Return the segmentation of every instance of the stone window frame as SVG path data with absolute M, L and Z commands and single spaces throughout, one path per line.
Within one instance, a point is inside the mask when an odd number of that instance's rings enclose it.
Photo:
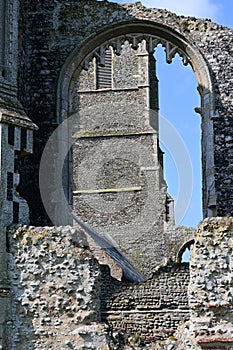
M 87 57 L 90 59 L 97 56 L 101 61 L 101 56 L 98 51 L 98 48 L 103 49 L 104 44 L 111 46 L 111 42 L 117 42 L 118 37 L 128 35 L 134 36 L 141 35 L 150 36 L 155 36 L 166 42 L 171 45 L 170 56 L 168 51 L 166 52 L 167 56 L 167 62 L 171 63 L 172 59 L 179 50 L 183 56 L 183 61 L 188 60 L 186 63 L 190 64 L 196 77 L 198 84 L 198 91 L 200 95 L 201 103 L 200 108 L 196 108 L 196 112 L 200 114 L 202 118 L 202 184 L 203 192 L 202 196 L 203 204 L 203 217 L 215 216 L 215 207 L 212 200 L 216 198 L 215 183 L 214 144 L 213 119 L 219 117 L 215 107 L 215 101 L 214 84 L 208 64 L 199 49 L 192 43 L 190 37 L 189 39 L 169 26 L 156 22 L 145 20 L 132 20 L 130 21 L 124 21 L 113 25 L 107 26 L 100 31 L 94 34 L 85 40 L 73 50 L 62 67 L 59 78 L 57 88 L 57 122 L 60 123 L 76 112 L 72 108 L 71 92 L 76 81 L 81 71 L 85 65 L 85 61 Z M 65 199 L 65 195 L 62 191 L 62 196 L 61 201 Z M 66 193 L 70 193 L 67 185 Z M 157 45 L 162 42 L 158 41 Z

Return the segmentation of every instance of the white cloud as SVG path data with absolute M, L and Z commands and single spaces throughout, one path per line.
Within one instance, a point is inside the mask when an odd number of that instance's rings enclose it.
M 217 20 L 217 16 L 221 6 L 220 4 L 214 4 L 209 0 L 141 0 L 142 4 L 147 7 L 156 8 L 161 8 L 166 9 L 179 15 L 192 16 L 202 18 L 209 18 L 213 20 Z M 126 0 L 118 2 L 128 2 Z M 128 1 L 129 2 L 135 2 L 133 1 Z

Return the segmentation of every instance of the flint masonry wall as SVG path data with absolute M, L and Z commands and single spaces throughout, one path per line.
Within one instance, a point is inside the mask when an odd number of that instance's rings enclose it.
M 184 350 L 188 349 L 192 350 L 213 349 L 229 350 L 233 349 L 233 335 L 232 300 L 233 296 L 232 271 L 232 236 L 233 222 L 232 218 L 226 217 L 222 218 L 218 217 L 204 220 L 200 225 L 195 235 L 195 243 L 191 254 L 190 269 L 190 282 L 188 291 L 190 314 L 190 320 L 179 326 L 173 341 L 171 340 L 162 345 L 160 349 L 177 349 Z
M 107 270 L 102 267 L 101 300 L 101 305 L 102 319 L 107 321 L 114 333 L 121 332 L 125 335 L 126 339 L 134 339 L 137 344 L 143 348 L 146 344 L 151 344 L 169 338 L 174 335 L 175 331 L 180 323 L 189 320 L 188 292 L 189 276 L 189 263 L 183 263 L 181 264 L 169 264 L 165 267 L 159 268 L 145 283 L 138 285 L 125 285 L 111 278 Z
M 88 248 L 86 238 L 81 232 L 71 227 L 56 228 L 52 227 L 12 227 L 8 232 L 8 272 L 10 293 L 1 306 L 2 311 L 3 307 L 7 307 L 6 318 L 0 328 L 0 345 L 3 336 L 3 349 L 15 350 L 58 349 L 99 349 L 104 350 L 107 342 L 103 326 L 100 322 L 100 270 L 97 262 Z M 1 298 L 2 303 L 5 300 Z
M 143 268 L 148 271 L 163 261 L 168 255 L 165 244 L 165 239 L 163 233 L 163 221 L 165 209 L 164 203 L 166 198 L 166 193 L 157 191 L 153 197 L 148 193 L 152 187 L 156 182 L 152 174 L 146 174 L 141 172 L 141 167 L 154 162 L 152 158 L 146 157 L 148 153 L 144 152 L 143 160 L 138 164 L 138 159 L 134 159 L 132 155 L 140 156 L 135 149 L 140 145 L 140 149 L 151 150 L 153 153 L 153 139 L 142 135 L 136 136 L 124 136 L 124 138 L 112 137 L 110 141 L 108 137 L 89 138 L 80 140 L 75 146 L 76 154 L 74 154 L 75 168 L 74 167 L 76 189 L 98 189 L 107 188 L 140 186 L 140 190 L 117 193 L 87 194 L 80 194 L 74 197 L 74 209 L 77 214 L 90 225 L 95 228 L 101 233 L 106 233 L 110 234 L 135 263 L 138 267 Z M 130 154 L 121 154 L 127 148 L 135 150 Z M 99 163 L 94 163 L 97 158 Z M 87 170 L 91 164 L 91 170 Z M 94 175 L 97 175 L 93 183 Z M 143 224 L 145 220 L 148 224 Z M 157 208 L 161 208 L 160 212 Z M 147 217 L 151 214 L 151 218 Z
M 203 186 L 205 195 L 204 200 L 205 215 L 208 215 L 207 207 L 214 208 L 217 194 L 217 215 L 232 214 L 231 200 L 232 196 L 232 157 L 231 153 L 232 137 L 232 102 L 230 98 L 233 87 L 230 78 L 233 64 L 232 47 L 233 34 L 231 29 L 213 23 L 209 20 L 204 20 L 193 18 L 180 17 L 165 10 L 147 9 L 138 3 L 134 4 L 119 5 L 105 2 L 83 1 L 57 2 L 31 1 L 29 5 L 21 1 L 21 30 L 20 42 L 21 52 L 19 80 L 20 89 L 19 93 L 21 101 L 29 116 L 40 128 L 35 137 L 34 156 L 27 160 L 22 174 L 24 175 L 20 191 L 29 202 L 32 222 L 37 223 L 46 222 L 46 216 L 40 203 L 38 188 L 38 167 L 41 154 L 45 143 L 59 119 L 56 114 L 56 87 L 60 71 L 70 53 L 90 35 L 104 29 L 107 25 L 137 19 L 147 20 L 171 27 L 190 41 L 200 50 L 209 67 L 214 84 L 214 91 L 216 98 L 216 111 L 212 111 L 213 118 L 213 132 L 209 126 L 209 122 L 203 124 L 203 129 L 207 128 L 210 136 L 203 140 L 203 153 L 207 152 L 207 148 L 213 133 L 214 143 L 214 168 L 208 170 L 211 174 L 209 184 L 204 182 Z M 200 109 L 201 114 L 206 112 Z M 210 174 L 204 174 L 204 178 Z
M 232 279 L 233 267 L 232 255 L 233 251 L 233 239 L 232 235 L 233 229 L 233 219 L 224 217 L 226 218 L 213 218 L 204 220 L 197 230 L 195 237 L 196 242 L 191 257 L 191 282 L 189 288 L 189 302 L 191 313 L 191 322 L 190 331 L 195 338 L 196 344 L 194 348 L 207 348 L 218 344 L 219 348 L 229 349 L 233 349 L 233 319 L 232 315 L 233 301 L 233 277 Z
M 79 348 L 104 350 L 107 345 L 115 341 L 116 335 L 122 332 L 126 342 L 137 342 L 142 348 L 147 344 L 166 339 L 172 336 L 181 322 L 189 319 L 188 298 L 189 269 L 188 264 L 170 264 L 159 269 L 151 275 L 147 282 L 139 285 L 125 285 L 115 280 L 110 276 L 108 268 L 104 266 L 100 267 L 90 251 L 84 234 L 72 227 L 14 227 L 8 231 L 8 266 L 9 288 L 10 292 L 1 307 L 7 307 L 6 317 L 2 326 L 2 333 L 3 343 L 6 349 L 16 350 L 59 349 Z M 109 327 L 105 329 L 103 322 L 107 323 Z

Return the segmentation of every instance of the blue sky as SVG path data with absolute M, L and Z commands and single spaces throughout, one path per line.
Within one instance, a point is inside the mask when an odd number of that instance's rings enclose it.
M 156 53 L 157 65 L 157 75 L 159 79 L 160 103 L 160 110 L 161 118 L 167 119 L 179 134 L 184 143 L 185 147 L 190 155 L 191 165 L 193 172 L 193 191 L 190 187 L 190 191 L 187 196 L 191 195 L 191 199 L 186 211 L 185 215 L 180 215 L 178 206 L 176 206 L 176 216 L 179 224 L 187 226 L 196 226 L 202 220 L 201 197 L 201 161 L 200 140 L 201 136 L 200 129 L 200 116 L 194 112 L 194 108 L 200 106 L 200 98 L 196 90 L 197 86 L 196 78 L 190 66 L 184 67 L 181 62 L 180 58 L 176 56 L 170 65 L 166 64 L 163 49 L 159 46 Z M 217 23 L 233 28 L 233 0 L 228 0 L 141 0 L 142 4 L 147 7 L 165 8 L 178 14 L 203 18 L 208 18 Z M 172 153 L 167 145 L 162 143 L 162 147 L 165 152 L 165 175 L 168 185 L 168 190 L 175 200 L 176 204 L 180 192 L 185 197 L 184 189 L 180 188 L 179 183 L 180 173 L 187 170 L 188 164 L 184 164 L 183 169 L 177 169 L 177 165 Z M 118 3 L 133 2 L 135 1 L 118 1 Z M 180 158 L 184 157 L 181 151 Z M 183 198 L 187 202 L 189 198 Z M 181 85 L 176 83 L 181 81 Z M 162 140 L 164 135 L 161 135 Z M 180 220 L 181 216 L 184 219 Z
M 185 15 L 194 16 L 202 18 L 209 18 L 218 23 L 226 26 L 233 27 L 233 20 L 232 16 L 233 10 L 233 0 L 141 0 L 141 3 L 145 6 L 149 8 L 151 7 L 164 8 L 178 14 Z M 118 1 L 118 3 L 135 2 L 133 1 L 122 1 Z M 108 1 L 111 2 L 117 2 L 115 1 Z

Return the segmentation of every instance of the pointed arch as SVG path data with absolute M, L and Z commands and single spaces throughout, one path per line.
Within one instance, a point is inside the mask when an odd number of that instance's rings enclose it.
M 183 262 L 182 261 L 182 257 L 184 253 L 187 250 L 185 249 L 189 249 L 190 251 L 190 249 L 195 242 L 193 238 L 192 240 L 189 240 L 184 243 L 180 249 L 177 255 L 176 261 L 179 263 Z
M 146 20 L 131 20 L 108 26 L 88 38 L 75 48 L 66 61 L 62 68 L 58 82 L 57 97 L 57 121 L 61 122 L 74 113 L 71 108 L 70 92 L 82 69 L 88 67 L 88 63 L 91 58 L 96 57 L 101 63 L 102 55 L 107 47 L 111 45 L 117 54 L 120 52 L 121 42 L 126 39 L 130 41 L 133 48 L 137 48 L 137 45 L 140 40 L 146 40 L 149 49 L 153 51 L 160 42 L 165 47 L 167 62 L 170 64 L 177 51 L 182 58 L 184 64 L 190 64 L 196 77 L 198 84 L 198 89 L 201 100 L 201 106 L 195 110 L 202 116 L 202 149 L 203 213 L 204 217 L 209 216 L 213 216 L 215 211 L 215 186 L 214 163 L 213 119 L 216 113 L 215 108 L 215 99 L 212 79 L 210 70 L 205 58 L 198 48 L 189 40 L 184 35 L 165 25 Z

